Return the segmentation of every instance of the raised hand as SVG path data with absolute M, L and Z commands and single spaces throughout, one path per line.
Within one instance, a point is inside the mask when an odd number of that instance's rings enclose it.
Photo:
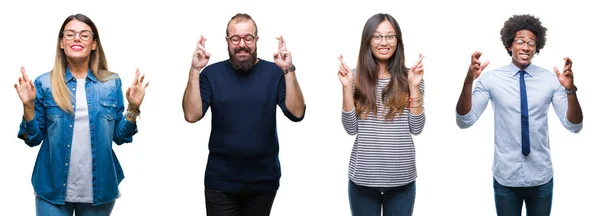
M 36 90 L 35 85 L 34 85 L 32 80 L 29 79 L 23 66 L 20 69 L 22 76 L 18 78 L 18 82 L 14 85 L 19 97 L 24 105 L 28 105 L 32 106 L 34 101 L 36 97 Z
M 340 62 L 340 64 L 338 72 L 338 77 L 343 87 L 351 87 L 353 83 L 353 73 L 351 70 L 344 61 L 343 58 L 342 54 L 339 55 L 338 59 Z
M 292 58 L 291 53 L 287 50 L 286 43 L 282 36 L 280 36 L 276 38 L 279 42 L 278 47 L 278 51 L 273 54 L 274 57 L 274 61 L 277 66 L 283 69 L 291 68 L 292 64 Z
M 482 71 L 489 65 L 489 61 L 485 61 L 482 65 L 480 60 L 478 59 L 481 57 L 482 53 L 483 52 L 477 51 L 472 54 L 471 59 L 471 63 L 469 67 L 467 76 L 465 82 L 472 82 L 479 77 Z
M 562 86 L 563 86 L 567 89 L 572 89 L 574 88 L 574 84 L 572 68 L 572 60 L 568 57 L 564 57 L 565 63 L 564 68 L 562 73 L 560 72 L 559 71 L 557 67 L 554 67 L 554 70 Z
M 211 54 L 205 50 L 205 41 L 207 40 L 202 34 L 201 37 L 197 44 L 197 47 L 193 55 L 191 69 L 196 71 L 197 72 L 198 72 L 207 65 Z
M 132 109 L 138 109 L 140 106 L 142 102 L 145 95 L 145 91 L 149 83 L 149 82 L 144 83 L 144 81 L 145 75 L 142 74 L 140 78 L 140 73 L 139 69 L 136 69 L 135 77 L 133 82 L 131 86 L 127 89 L 126 93 L 126 97 L 128 101 L 129 105 Z
M 412 68 L 409 70 L 407 79 L 408 79 L 409 86 L 413 87 L 418 88 L 421 81 L 423 77 L 424 73 L 423 65 L 422 61 L 424 57 L 422 54 L 419 54 L 419 58 Z

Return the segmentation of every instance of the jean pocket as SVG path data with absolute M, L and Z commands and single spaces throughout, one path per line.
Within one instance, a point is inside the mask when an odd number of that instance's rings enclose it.
M 116 118 L 117 100 L 112 98 L 105 98 L 99 100 L 101 106 L 100 115 L 108 120 L 113 120 Z

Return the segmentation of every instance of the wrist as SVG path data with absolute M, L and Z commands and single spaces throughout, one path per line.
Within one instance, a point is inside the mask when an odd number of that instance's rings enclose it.
M 292 64 L 291 63 L 290 67 L 284 68 L 282 68 L 283 72 L 284 75 L 288 74 L 290 72 L 295 72 L 296 69 L 294 65 Z
M 573 84 L 571 88 L 565 88 L 565 93 L 568 95 L 575 95 L 577 90 L 577 87 L 574 85 Z
M 26 110 L 34 110 L 34 103 L 32 102 L 30 103 L 25 103 L 23 104 L 23 108 Z

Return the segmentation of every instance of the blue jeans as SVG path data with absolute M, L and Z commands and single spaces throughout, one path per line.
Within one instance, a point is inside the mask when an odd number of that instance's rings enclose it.
M 507 187 L 500 184 L 494 179 L 494 190 L 496 210 L 498 216 L 520 216 L 521 214 L 523 202 L 524 201 L 526 205 L 527 216 L 549 216 L 551 211 L 553 188 L 553 179 L 542 185 L 530 187 Z
M 351 211 L 353 216 L 380 216 L 383 208 L 383 216 L 408 216 L 412 215 L 414 206 L 416 191 L 416 180 L 407 185 L 395 187 L 379 188 L 381 187 L 369 187 L 357 185 L 349 179 L 348 189 Z
M 35 200 L 36 210 L 36 216 L 72 216 L 74 212 L 76 216 L 109 216 L 111 213 L 115 203 L 115 201 L 110 202 L 102 205 L 94 206 L 90 203 L 72 203 L 66 202 L 65 205 L 59 205 L 53 204 L 47 201 L 36 196 L 36 202 Z
M 277 192 L 269 193 L 234 193 L 215 190 L 205 187 L 205 192 L 206 210 L 208 216 L 269 216 L 276 193 Z

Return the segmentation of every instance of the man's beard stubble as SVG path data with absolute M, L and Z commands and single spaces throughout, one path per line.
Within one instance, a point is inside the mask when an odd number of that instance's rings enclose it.
M 234 70 L 240 72 L 246 73 L 246 72 L 250 71 L 256 62 L 257 58 L 257 52 L 256 48 L 252 53 L 249 47 L 239 47 L 237 48 L 236 48 L 234 53 L 231 53 L 228 48 L 228 50 L 230 61 Z M 235 57 L 235 53 L 237 53 L 241 51 L 245 51 L 251 54 L 250 55 L 246 60 L 237 60 Z

